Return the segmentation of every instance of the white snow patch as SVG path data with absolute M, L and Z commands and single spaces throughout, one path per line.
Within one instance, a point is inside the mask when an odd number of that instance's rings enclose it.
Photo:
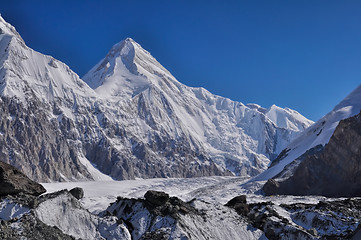
M 98 170 L 95 166 L 91 164 L 89 160 L 83 156 L 79 156 L 79 158 L 80 162 L 84 165 L 95 181 L 109 181 L 113 180 L 111 177 L 105 174 Z

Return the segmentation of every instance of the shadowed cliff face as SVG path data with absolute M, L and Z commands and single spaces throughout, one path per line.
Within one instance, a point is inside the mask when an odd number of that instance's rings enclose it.
M 10 165 L 0 161 L 0 197 L 8 195 L 15 195 L 19 193 L 22 193 L 37 196 L 46 192 L 45 188 L 41 185 L 31 180 L 18 170 L 14 167 Z
M 361 190 L 360 186 L 361 182 L 361 113 L 353 117 L 340 121 L 336 129 L 329 142 L 322 151 L 314 154 L 303 156 L 305 158 L 295 170 L 293 175 L 281 182 L 276 181 L 277 176 L 267 182 L 263 188 L 264 192 L 268 195 L 280 194 L 303 195 L 322 195 L 330 197 L 346 197 L 361 196 Z

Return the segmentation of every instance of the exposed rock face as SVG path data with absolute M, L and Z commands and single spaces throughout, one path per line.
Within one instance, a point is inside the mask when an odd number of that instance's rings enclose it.
M 293 174 L 284 180 L 277 180 L 277 175 L 275 179 L 270 179 L 263 188 L 264 192 L 269 195 L 276 194 L 307 195 L 322 195 L 330 197 L 338 197 L 343 196 L 348 197 L 357 196 L 361 196 L 361 191 L 360 187 L 361 183 L 361 113 L 353 117 L 340 121 L 329 142 L 322 151 L 314 154 L 306 155 L 304 160 L 298 165 Z
M 269 179 L 262 188 L 266 195 L 272 195 L 279 194 L 279 190 L 280 186 L 279 182 L 278 182 L 274 179 Z
M 41 185 L 31 180 L 18 170 L 14 167 L 10 165 L 0 161 L 0 196 L 13 195 L 21 193 L 38 196 L 39 195 L 46 192 L 45 188 Z
M 273 178 L 288 168 L 291 175 L 296 166 L 305 159 L 309 157 L 305 155 L 313 154 L 321 150 L 319 146 L 323 147 L 328 144 L 336 129 L 340 121 L 358 115 L 361 110 L 361 85 L 360 85 L 338 104 L 334 107 L 332 111 L 327 114 L 311 126 L 304 131 L 287 146 L 275 160 L 268 169 L 260 174 L 252 180 L 263 181 Z M 285 178 L 281 176 L 277 176 L 277 178 Z
M 1 97 L 0 104 L 0 142 L 0 159 L 16 167 L 26 175 L 39 182 L 46 182 L 50 179 L 57 181 L 61 181 L 75 179 L 93 179 L 85 166 L 79 160 L 77 145 L 73 143 L 69 140 L 75 137 L 70 133 L 74 132 L 74 128 L 73 121 L 63 118 L 60 122 L 56 119 L 49 120 L 47 112 L 54 110 L 50 107 L 38 101 L 29 100 L 27 108 L 15 100 L 5 97 Z
M 180 199 L 176 197 L 170 197 L 167 193 L 156 191 L 148 190 L 144 196 L 145 198 L 144 206 L 153 214 L 159 216 L 170 216 L 175 219 L 179 219 L 178 214 L 200 214 L 197 210 L 188 203 L 186 203 Z
M 189 214 L 195 214 L 199 215 L 198 211 L 188 203 L 186 203 L 176 197 L 170 197 L 167 193 L 156 191 L 150 191 L 152 190 L 146 192 L 145 199 L 130 199 L 119 197 L 116 202 L 112 204 L 107 210 L 100 214 L 100 216 L 114 215 L 119 218 L 120 222 L 124 222 L 127 226 L 132 236 L 132 239 L 169 239 L 171 233 L 169 228 L 173 228 L 177 225 L 177 221 L 180 219 L 180 215 Z
M 201 214 L 189 203 L 187 203 L 176 197 L 170 197 L 167 193 L 159 191 L 150 190 L 145 193 L 144 198 L 146 199 L 125 199 L 119 196 L 116 203 L 121 203 L 125 204 L 117 207 L 123 208 L 125 206 L 124 210 L 127 214 L 130 206 L 127 203 L 136 204 L 140 204 L 148 210 L 152 214 L 156 216 L 160 216 L 167 217 L 169 216 L 176 220 L 180 217 L 177 215 L 183 214 L 181 215 L 188 214 Z M 118 210 L 115 211 L 110 208 L 106 211 L 113 213 L 111 214 L 116 215 Z
M 265 202 L 246 204 L 243 200 L 245 196 L 239 196 L 230 201 L 225 205 L 235 209 L 237 213 L 243 216 L 255 227 L 263 231 L 266 237 L 271 240 L 286 239 L 350 239 L 357 231 L 358 222 L 361 217 L 360 207 L 361 201 L 358 199 L 350 199 L 335 201 L 321 201 L 317 204 L 306 204 L 302 203 L 288 204 L 282 204 L 278 206 L 271 202 Z M 250 211 L 245 212 L 237 210 L 236 205 L 240 203 Z
M 117 201 L 111 204 L 100 216 L 114 216 L 118 218 L 118 222 L 125 224 L 129 230 L 133 240 L 144 239 L 195 239 L 199 240 L 214 239 L 233 239 L 237 240 L 250 239 L 260 239 L 263 233 L 249 225 L 245 220 L 232 210 L 219 204 L 216 205 L 194 199 L 189 202 L 185 202 L 176 197 L 169 197 L 165 192 L 148 191 L 146 199 L 131 199 L 118 197 Z

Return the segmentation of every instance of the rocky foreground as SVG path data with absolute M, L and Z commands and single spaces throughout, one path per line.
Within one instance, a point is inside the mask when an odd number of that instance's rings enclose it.
M 352 198 L 322 201 L 314 204 L 304 203 L 281 204 L 277 202 L 248 202 L 248 196 L 240 195 L 223 204 L 215 202 L 209 202 L 199 198 L 195 198 L 187 202 L 161 191 L 149 191 L 141 198 L 125 198 L 120 196 L 104 210 L 97 214 L 89 212 L 80 201 L 85 194 L 80 187 L 69 190 L 63 190 L 38 196 L 40 192 L 31 192 L 26 189 L 41 189 L 37 183 L 31 182 L 20 191 L 3 194 L 0 200 L 0 239 L 7 239 L 152 239 L 353 239 L 357 239 L 358 227 L 361 216 L 361 199 Z M 16 177 L 21 183 L 26 177 L 21 173 L 16 171 Z M 12 174 L 8 174 L 7 181 L 11 181 Z M 4 167 L 0 167 L 2 173 Z
M 350 239 L 357 233 L 357 229 L 361 216 L 361 199 L 350 199 L 321 202 L 317 204 L 289 204 L 277 205 L 271 202 L 266 202 L 247 204 L 245 196 L 239 196 L 229 201 L 226 205 L 214 204 L 195 199 L 190 202 L 184 202 L 176 197 L 169 197 L 165 192 L 148 191 L 143 199 L 132 199 L 120 197 L 105 210 L 97 215 L 91 213 L 82 207 L 79 200 L 66 190 L 37 197 L 25 194 L 3 197 L 0 202 L 0 239 L 19 239 L 23 237 L 27 239 Z

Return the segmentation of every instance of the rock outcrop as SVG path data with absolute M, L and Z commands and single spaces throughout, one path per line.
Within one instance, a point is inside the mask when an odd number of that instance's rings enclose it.
M 312 154 L 307 154 L 295 169 L 292 175 L 282 179 L 278 179 L 279 176 L 269 180 L 263 187 L 264 192 L 268 195 L 282 194 L 299 195 L 321 195 L 331 197 L 348 197 L 361 196 L 361 113 L 350 118 L 340 121 L 333 134 L 329 142 L 322 150 Z
M 163 192 L 153 191 L 148 191 L 145 195 L 145 199 L 133 199 L 118 197 L 117 201 L 111 204 L 100 216 L 113 216 L 117 217 L 119 222 L 126 224 L 131 234 L 133 240 L 144 239 L 195 239 L 199 240 L 214 239 L 233 239 L 237 240 L 250 239 L 260 239 L 263 233 L 258 230 L 253 228 L 239 216 L 232 210 L 219 204 L 212 204 L 201 200 L 193 199 L 189 202 L 185 202 L 178 198 L 167 194 Z
M 235 209 L 238 214 L 242 215 L 247 216 L 248 212 L 249 212 L 248 205 L 246 200 L 246 196 L 245 195 L 241 195 L 236 197 L 235 197 L 227 202 L 225 206 L 230 207 Z
M 234 208 L 236 212 L 246 218 L 252 226 L 263 231 L 266 237 L 271 240 L 286 239 L 349 239 L 358 232 L 357 227 L 361 218 L 361 213 L 360 211 L 361 203 L 360 199 L 349 199 L 333 201 L 321 201 L 317 204 L 306 204 L 302 203 L 286 204 L 277 205 L 270 201 L 247 204 L 245 200 L 245 196 L 239 196 L 229 201 L 226 206 Z M 242 210 L 247 208 L 247 212 Z M 239 211 L 241 206 L 242 211 Z
M 7 221 L 0 220 L 0 239 L 13 240 L 23 239 L 34 240 L 46 240 L 50 239 L 55 240 L 76 240 L 76 238 L 72 236 L 65 234 L 58 228 L 54 226 L 50 226 L 45 224 L 36 218 L 32 215 L 26 215 L 19 220 Z M 15 226 L 21 227 L 21 232 Z
M 45 192 L 45 190 L 42 185 L 32 181 L 19 171 L 10 165 L 0 161 L 0 239 L 28 239 L 32 240 L 59 239 L 118 239 L 131 240 L 130 235 L 125 225 L 118 222 L 116 218 L 112 217 L 100 217 L 86 210 L 78 200 L 83 197 L 84 193 L 82 189 L 78 187 L 71 190 L 63 190 L 47 194 L 38 195 Z
M 83 189 L 79 187 L 76 187 L 74 188 L 69 191 L 70 193 L 71 194 L 77 199 L 79 200 L 83 198 L 84 197 L 84 193 Z
M 46 192 L 45 188 L 41 185 L 31 180 L 26 176 L 14 167 L 10 165 L 0 161 L 0 196 L 15 195 L 20 193 L 32 195 L 37 196 L 41 194 Z
M 165 204 L 165 203 L 169 201 L 169 196 L 167 193 L 159 191 L 150 190 L 145 193 L 144 197 L 149 203 L 154 205 L 157 206 L 161 206 Z
M 87 239 L 91 240 L 118 239 L 131 240 L 130 236 L 126 226 L 119 222 L 113 217 L 100 217 L 91 213 L 87 210 L 83 208 L 79 201 L 67 190 L 64 190 L 39 196 L 24 195 L 20 194 L 15 196 L 7 196 L 0 199 L 0 239 L 28 239 L 32 240 L 53 239 Z

